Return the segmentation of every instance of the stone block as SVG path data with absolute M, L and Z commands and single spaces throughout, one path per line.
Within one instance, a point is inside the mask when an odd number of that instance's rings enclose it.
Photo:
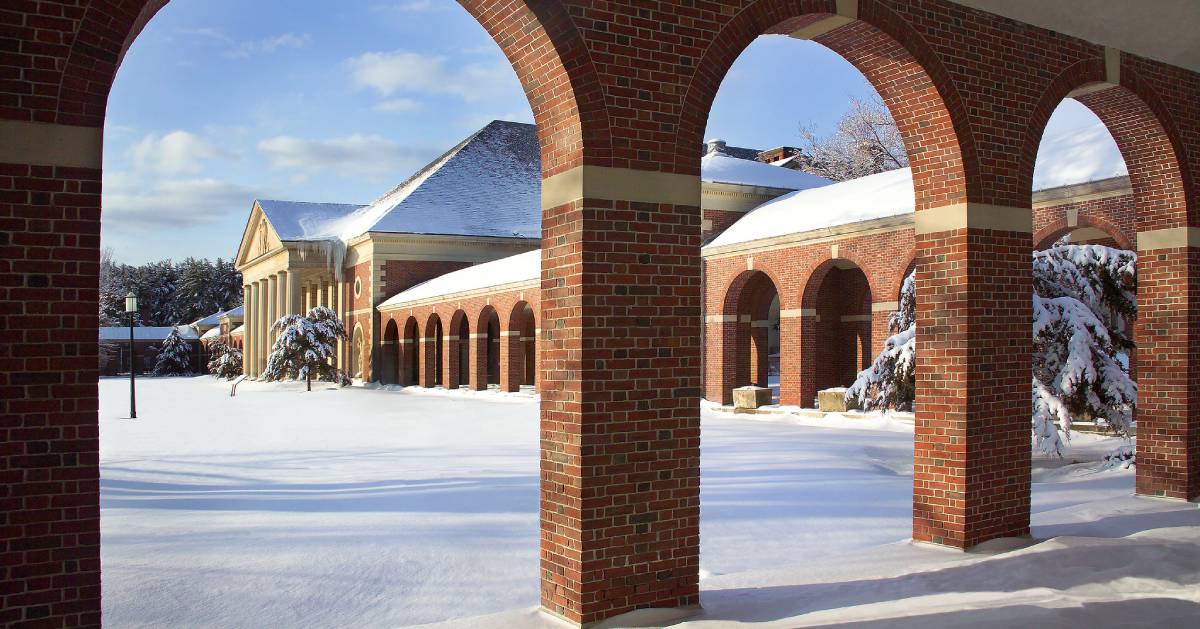
M 733 389 L 734 408 L 755 409 L 772 402 L 772 394 L 771 389 L 757 386 L 744 386 Z
M 847 389 L 843 387 L 822 390 L 818 392 L 818 409 L 824 412 L 844 412 L 857 409 L 857 402 L 853 400 L 846 401 L 845 394 Z

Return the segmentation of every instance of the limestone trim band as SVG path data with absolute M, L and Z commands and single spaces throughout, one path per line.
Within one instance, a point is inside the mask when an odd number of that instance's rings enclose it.
M 1031 208 L 1015 207 L 976 203 L 962 203 L 916 211 L 914 219 L 915 233 L 919 235 L 946 232 L 964 229 L 983 229 L 1033 234 L 1033 212 Z
M 895 301 L 891 301 L 887 302 L 873 302 L 871 308 L 872 312 L 876 313 L 883 312 L 894 312 L 900 309 L 899 302 Z
M 1068 97 L 1075 98 L 1114 87 L 1120 86 L 1121 78 L 1120 68 L 1121 50 L 1111 47 L 1106 47 L 1104 56 L 1105 68 L 1105 81 L 1090 83 L 1075 89 L 1068 93 Z
M 836 0 L 836 14 L 816 22 L 789 34 L 792 38 L 811 40 L 857 20 L 858 16 L 858 0 Z
M 806 308 L 799 309 L 786 309 L 780 311 L 780 318 L 788 318 L 809 317 L 817 315 L 816 309 Z
M 840 317 L 840 321 L 843 322 L 869 323 L 872 322 L 872 316 L 863 314 L 864 315 L 844 315 Z
M 738 315 L 706 315 L 706 323 L 734 323 L 738 321 Z
M 542 210 L 549 209 L 587 198 L 609 200 L 669 204 L 699 207 L 701 198 L 701 181 L 700 176 L 619 168 L 583 165 L 542 180 Z
M 8 120 L 0 120 L 0 163 L 22 164 L 97 169 L 102 168 L 103 146 L 103 130 L 99 128 Z
M 1157 250 L 1192 247 L 1200 247 L 1200 227 L 1177 227 L 1141 232 L 1137 233 L 1137 251 L 1142 252 L 1148 252 Z

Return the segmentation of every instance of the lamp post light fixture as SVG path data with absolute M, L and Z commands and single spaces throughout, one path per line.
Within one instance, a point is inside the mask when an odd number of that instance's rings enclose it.
M 129 317 L 130 343 L 129 347 L 130 389 L 130 419 L 136 419 L 135 380 L 135 345 L 134 332 L 135 318 L 138 311 L 138 297 L 132 289 L 127 295 L 125 299 L 125 311 Z

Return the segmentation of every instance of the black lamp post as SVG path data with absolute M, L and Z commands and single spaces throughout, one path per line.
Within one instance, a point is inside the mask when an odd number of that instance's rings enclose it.
M 125 299 L 125 310 L 129 317 L 130 341 L 129 349 L 130 353 L 129 365 L 130 369 L 130 419 L 136 419 L 135 380 L 135 349 L 134 330 L 135 318 L 138 308 L 138 299 L 136 294 L 131 290 L 127 295 Z

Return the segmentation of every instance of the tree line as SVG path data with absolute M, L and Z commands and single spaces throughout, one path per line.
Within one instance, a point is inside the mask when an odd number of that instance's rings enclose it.
M 212 313 L 237 307 L 242 303 L 242 276 L 234 267 L 233 261 L 220 258 L 215 260 L 190 258 L 177 262 L 168 259 L 135 266 L 116 261 L 110 248 L 102 253 L 100 272 L 100 291 L 99 314 L 101 326 L 124 325 L 127 321 L 125 314 L 125 297 L 132 289 L 139 297 L 139 326 L 165 326 L 189 323 Z

